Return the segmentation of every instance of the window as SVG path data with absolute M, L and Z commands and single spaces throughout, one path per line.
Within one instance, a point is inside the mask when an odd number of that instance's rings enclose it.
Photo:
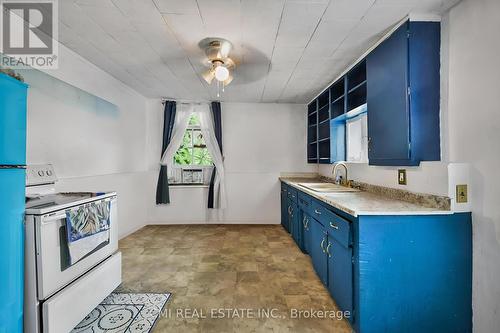
M 213 166 L 213 161 L 206 145 L 201 131 L 199 119 L 197 115 L 193 114 L 190 118 L 188 126 L 183 138 L 183 141 L 181 145 L 174 156 L 174 165 L 175 169 L 173 173 L 173 183 L 183 183 L 187 184 L 200 183 L 207 183 Z
M 202 135 L 199 122 L 198 115 L 193 114 L 189 120 L 189 124 L 180 147 L 174 156 L 174 165 L 193 167 L 200 166 L 212 166 L 213 162 Z

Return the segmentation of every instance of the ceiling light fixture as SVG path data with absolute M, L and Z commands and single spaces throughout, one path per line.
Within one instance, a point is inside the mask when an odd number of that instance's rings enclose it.
M 223 82 L 227 80 L 229 77 L 229 70 L 225 67 L 222 65 L 218 65 L 215 69 L 215 78 L 219 81 Z
M 224 92 L 224 87 L 231 83 L 233 79 L 233 71 L 235 67 L 235 62 L 228 56 L 232 48 L 232 44 L 227 40 L 219 38 L 207 38 L 200 42 L 200 47 L 204 50 L 207 57 L 210 68 L 202 74 L 203 79 L 209 84 L 211 84 L 215 78 L 217 90 L 217 97 L 220 97 L 220 91 Z

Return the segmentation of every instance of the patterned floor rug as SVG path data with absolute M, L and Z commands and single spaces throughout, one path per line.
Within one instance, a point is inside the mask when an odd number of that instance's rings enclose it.
M 163 294 L 155 293 L 112 293 L 73 329 L 72 333 L 96 333 L 100 332 L 113 333 L 148 333 L 152 331 L 159 317 L 171 295 L 170 293 Z

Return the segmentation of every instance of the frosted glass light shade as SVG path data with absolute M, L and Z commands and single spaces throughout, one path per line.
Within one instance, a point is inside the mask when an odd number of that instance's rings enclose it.
M 217 66 L 215 69 L 215 78 L 219 81 L 224 81 L 228 79 L 229 75 L 229 71 L 226 67 L 222 66 Z

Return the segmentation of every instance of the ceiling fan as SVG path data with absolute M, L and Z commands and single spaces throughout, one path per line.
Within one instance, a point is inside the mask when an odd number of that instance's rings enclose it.
M 201 75 L 207 83 L 210 84 L 215 80 L 217 87 L 217 97 L 220 97 L 220 90 L 224 91 L 224 87 L 231 83 L 233 79 L 233 72 L 235 68 L 235 62 L 228 56 L 233 46 L 229 41 L 221 38 L 207 38 L 200 42 L 200 47 L 203 48 L 208 59 L 207 64 L 211 67 Z

